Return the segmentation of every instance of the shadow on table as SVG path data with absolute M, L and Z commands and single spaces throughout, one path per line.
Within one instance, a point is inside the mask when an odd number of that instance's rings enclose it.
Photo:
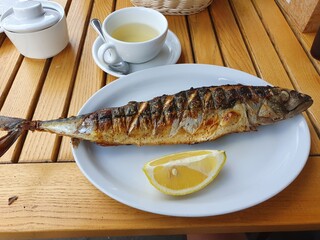
M 251 233 L 247 233 L 246 236 L 248 240 L 299 240 L 303 239 L 312 240 L 320 240 L 320 231 L 300 231 L 298 232 L 279 232 Z
M 234 234 L 227 235 L 229 234 L 196 234 L 190 238 L 186 235 L 166 235 L 160 236 L 156 235 L 154 236 L 127 236 L 105 237 L 92 237 L 70 238 L 62 238 L 46 239 L 49 240 L 223 240 L 221 239 L 240 240 L 238 238 L 234 238 Z M 320 240 L 320 231 L 300 231 L 298 232 L 276 232 L 254 233 L 247 233 L 242 235 L 241 240 L 245 239 L 250 240 L 299 240 L 303 239 L 312 240 Z M 197 237 L 193 239 L 195 235 Z

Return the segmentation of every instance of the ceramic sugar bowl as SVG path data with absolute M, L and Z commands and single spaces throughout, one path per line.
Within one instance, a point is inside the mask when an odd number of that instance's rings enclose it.
M 52 57 L 56 55 L 66 47 L 69 41 L 66 19 L 63 7 L 55 2 L 43 1 L 33 1 L 24 1 L 18 2 L 11 8 L 6 11 L 0 18 L 0 23 L 5 33 L 21 54 L 26 57 L 38 59 L 44 59 Z

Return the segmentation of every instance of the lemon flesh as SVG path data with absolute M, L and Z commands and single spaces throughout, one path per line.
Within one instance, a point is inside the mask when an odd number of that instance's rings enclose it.
M 184 195 L 196 192 L 203 188 L 213 181 L 220 171 L 225 163 L 226 159 L 225 151 L 217 150 L 197 150 L 195 151 L 189 151 L 171 154 L 154 160 L 149 162 L 144 165 L 143 170 L 151 184 L 160 191 L 169 195 Z

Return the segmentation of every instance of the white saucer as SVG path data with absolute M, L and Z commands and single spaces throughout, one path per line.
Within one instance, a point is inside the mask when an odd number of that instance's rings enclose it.
M 177 37 L 173 32 L 169 30 L 167 36 L 165 43 L 162 49 L 159 54 L 153 59 L 145 63 L 137 64 L 130 63 L 130 73 L 134 72 L 153 67 L 164 65 L 173 64 L 177 62 L 180 56 L 181 52 L 181 47 L 179 39 Z M 99 36 L 95 41 L 92 48 L 92 54 L 95 62 L 101 69 L 107 73 L 117 77 L 126 76 L 107 68 L 109 67 L 98 59 L 97 54 L 99 48 L 103 43 L 103 41 Z

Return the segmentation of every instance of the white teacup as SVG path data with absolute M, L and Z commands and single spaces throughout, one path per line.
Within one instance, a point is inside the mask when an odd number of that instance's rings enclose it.
M 141 63 L 149 61 L 158 55 L 164 45 L 168 29 L 168 23 L 164 15 L 155 10 L 142 7 L 130 7 L 118 10 L 112 13 L 103 21 L 102 28 L 103 33 L 107 42 L 102 45 L 101 46 L 98 51 L 98 56 L 99 60 L 108 64 L 113 64 L 117 62 L 121 59 L 130 63 Z

